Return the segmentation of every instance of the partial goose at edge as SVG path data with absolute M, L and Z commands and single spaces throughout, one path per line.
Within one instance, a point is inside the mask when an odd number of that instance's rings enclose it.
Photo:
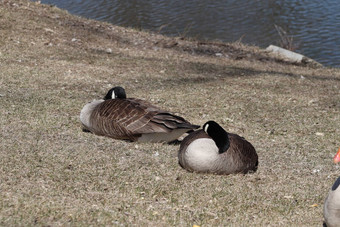
M 329 227 L 339 227 L 340 225 L 340 177 L 338 177 L 336 181 L 334 183 L 332 187 L 329 191 L 324 204 L 323 210 L 323 214 L 325 221 L 326 226 Z M 333 160 L 335 164 L 336 163 L 340 162 L 340 147 L 339 149 Z

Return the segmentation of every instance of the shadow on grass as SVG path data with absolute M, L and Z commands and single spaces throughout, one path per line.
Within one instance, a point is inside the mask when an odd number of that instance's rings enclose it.
M 202 76 L 190 77 L 186 76 L 174 77 L 169 79 L 165 79 L 164 83 L 168 82 L 175 83 L 189 83 L 195 84 L 206 83 L 217 80 L 222 78 L 243 77 L 245 78 L 250 77 L 254 77 L 263 74 L 276 76 L 283 77 L 289 77 L 299 79 L 303 78 L 311 80 L 330 81 L 340 81 L 340 79 L 334 76 L 328 75 L 305 75 L 292 73 L 280 72 L 273 70 L 271 71 L 257 70 L 249 68 L 245 68 L 232 66 L 211 64 L 207 63 L 195 62 L 185 62 L 174 65 L 175 67 L 184 73 L 189 74 L 197 74 Z M 150 61 L 157 61 L 157 59 L 150 59 Z
M 211 74 L 215 74 L 211 77 L 247 77 L 256 76 L 263 73 L 272 75 L 277 76 L 290 77 L 297 78 L 301 78 L 301 74 L 288 73 L 282 72 L 278 72 L 274 70 L 270 71 L 254 70 L 255 69 L 237 67 L 231 66 L 224 66 L 213 64 L 203 63 L 189 62 L 184 64 L 185 66 L 185 71 L 189 72 L 205 74 L 208 76 Z M 340 79 L 333 76 L 325 75 L 303 75 L 304 78 L 308 79 L 323 80 L 321 81 L 329 80 L 340 81 Z

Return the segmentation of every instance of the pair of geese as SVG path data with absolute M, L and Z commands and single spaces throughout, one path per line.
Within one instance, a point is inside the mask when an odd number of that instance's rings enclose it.
M 182 168 L 192 172 L 196 172 L 222 174 L 245 173 L 252 171 L 256 171 L 258 166 L 258 156 L 252 144 L 247 141 L 238 135 L 226 132 L 219 124 L 213 121 L 206 122 L 200 130 L 196 130 L 200 126 L 192 124 L 183 118 L 168 112 L 157 107 L 144 100 L 132 98 L 127 98 L 125 91 L 122 87 L 115 87 L 110 89 L 104 98 L 99 100 L 95 100 L 85 105 L 81 111 L 80 116 L 84 131 L 88 131 L 97 135 L 110 137 L 116 139 L 144 142 L 171 142 L 176 141 L 179 137 L 185 133 L 190 134 L 182 140 L 178 154 L 179 163 Z M 328 227 L 340 226 L 340 176 L 331 188 L 325 201 L 323 210 L 325 223 Z M 340 162 L 340 148 L 333 160 L 335 163 Z
M 256 172 L 258 164 L 258 156 L 253 146 L 242 137 L 225 131 L 219 124 L 214 121 L 209 121 L 204 124 L 202 130 L 194 130 L 200 127 L 192 124 L 183 118 L 160 108 L 144 100 L 132 98 L 127 98 L 124 88 L 120 87 L 115 87 L 110 89 L 104 98 L 99 100 L 95 100 L 85 105 L 81 111 L 80 115 L 80 119 L 83 125 L 83 130 L 91 132 L 97 135 L 110 137 L 116 139 L 143 142 L 172 142 L 176 140 L 185 133 L 189 134 L 182 140 L 178 154 L 179 164 L 185 169 L 192 172 L 199 172 L 221 174 L 246 173 L 251 171 Z

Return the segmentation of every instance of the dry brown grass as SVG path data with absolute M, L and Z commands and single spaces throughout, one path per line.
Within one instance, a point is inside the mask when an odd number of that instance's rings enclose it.
M 340 69 L 302 67 L 278 61 L 269 57 L 260 49 L 239 44 L 202 43 L 141 32 L 72 16 L 57 8 L 21 0 L 6 0 L 0 2 L 0 103 L 1 107 L 0 196 L 0 226 L 81 226 L 85 225 L 190 226 L 194 224 L 205 226 L 320 226 L 322 222 L 322 205 L 327 192 L 333 181 L 338 175 L 338 166 L 332 164 L 332 158 L 339 146 L 340 124 Z M 260 164 L 256 174 L 223 176 L 189 173 L 179 167 L 177 157 L 178 146 L 171 146 L 163 144 L 140 144 L 118 141 L 82 132 L 78 118 L 82 106 L 87 102 L 103 96 L 108 89 L 115 85 L 125 86 L 129 96 L 144 98 L 164 108 L 180 114 L 193 123 L 200 124 L 212 119 L 220 123 L 228 130 L 242 135 L 250 141 L 258 151 Z M 223 53 L 223 57 L 215 57 L 217 51 Z

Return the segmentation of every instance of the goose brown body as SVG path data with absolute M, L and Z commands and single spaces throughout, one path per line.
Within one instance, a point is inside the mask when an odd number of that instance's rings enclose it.
M 168 112 L 157 107 L 144 100 L 131 98 L 116 98 L 105 100 L 92 102 L 85 105 L 80 115 L 84 128 L 98 135 L 110 137 L 116 139 L 120 139 L 134 141 L 142 141 L 159 142 L 163 141 L 168 142 L 175 140 L 184 133 L 193 129 L 198 128 L 198 126 L 193 125 L 181 117 Z
M 222 174 L 247 173 L 250 171 L 256 171 L 258 164 L 258 156 L 252 144 L 237 134 L 227 133 L 230 146 L 223 153 L 219 153 L 219 150 L 214 140 L 203 130 L 199 130 L 189 134 L 183 141 L 182 141 L 178 155 L 180 165 L 185 169 L 189 171 Z

